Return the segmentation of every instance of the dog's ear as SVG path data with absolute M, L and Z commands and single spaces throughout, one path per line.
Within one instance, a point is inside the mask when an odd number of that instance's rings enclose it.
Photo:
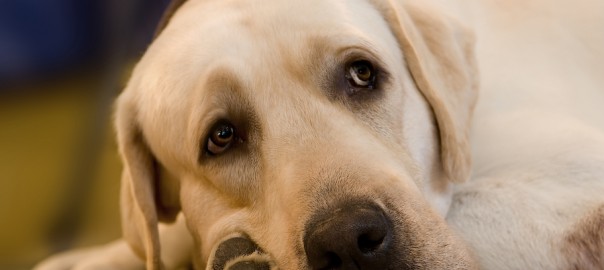
M 121 185 L 121 210 L 122 228 L 125 239 L 138 256 L 146 260 L 146 269 L 159 269 L 163 268 L 160 256 L 160 244 L 158 232 L 158 221 L 173 222 L 180 210 L 180 206 L 178 198 L 179 182 L 167 176 L 166 171 L 155 158 L 147 144 L 137 120 L 137 113 L 133 101 L 123 94 L 117 101 L 116 116 L 116 127 L 120 154 L 123 165 Z
M 400 46 L 411 74 L 417 86 L 432 108 L 438 125 L 443 169 L 448 179 L 454 182 L 463 182 L 469 178 L 471 169 L 471 151 L 469 143 L 469 135 L 472 112 L 477 98 L 478 86 L 478 77 L 476 63 L 474 57 L 474 35 L 459 22 L 419 0 L 374 0 L 376 5 L 388 23 Z

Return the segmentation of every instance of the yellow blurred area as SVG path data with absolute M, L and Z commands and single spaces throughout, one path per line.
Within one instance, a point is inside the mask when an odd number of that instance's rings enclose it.
M 100 126 L 103 134 L 90 151 L 93 163 L 85 178 L 77 181 L 85 181 L 84 185 L 89 192 L 74 203 L 81 204 L 81 215 L 76 215 L 81 222 L 73 232 L 75 239 L 73 246 L 83 246 L 102 243 L 120 237 L 118 204 L 119 178 L 121 167 L 117 154 L 112 127 L 108 117 L 106 123 L 94 123 L 98 100 L 98 79 L 78 74 L 49 82 L 29 86 L 21 91 L 28 94 L 8 95 L 0 95 L 0 269 L 30 269 L 35 263 L 49 254 L 53 245 L 49 229 L 53 226 L 62 210 L 64 210 L 70 184 L 82 153 L 87 153 L 89 149 L 83 149 L 82 138 L 91 124 Z

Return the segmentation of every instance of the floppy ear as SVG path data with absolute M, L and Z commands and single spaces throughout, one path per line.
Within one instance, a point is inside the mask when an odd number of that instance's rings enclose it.
M 165 176 L 166 172 L 154 157 L 146 142 L 136 119 L 137 117 L 135 106 L 122 94 L 117 103 L 116 122 L 119 149 L 123 165 L 121 185 L 121 201 L 122 227 L 124 238 L 139 257 L 146 259 L 146 269 L 159 269 L 163 268 L 160 256 L 160 243 L 158 233 L 158 221 L 173 222 L 181 208 L 178 200 L 178 193 L 179 187 L 178 182 Z
M 417 86 L 430 105 L 434 113 L 439 130 L 442 163 L 444 171 L 449 180 L 456 182 L 463 182 L 469 178 L 471 167 L 471 151 L 469 141 L 469 135 L 472 112 L 477 98 L 478 90 L 478 77 L 476 63 L 474 57 L 474 35 L 459 22 L 443 13 L 429 6 L 423 1 L 384 0 L 376 1 L 376 5 L 388 23 L 400 46 L 411 74 Z

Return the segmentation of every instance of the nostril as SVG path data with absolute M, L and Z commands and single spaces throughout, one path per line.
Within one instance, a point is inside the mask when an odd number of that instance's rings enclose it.
M 357 241 L 357 244 L 360 251 L 365 254 L 374 252 L 378 250 L 383 242 L 386 236 L 386 231 L 380 231 L 374 230 L 376 231 L 371 231 L 360 235 Z
M 325 254 L 324 261 L 324 265 L 320 267 L 318 267 L 318 269 L 323 270 L 331 269 L 335 269 L 339 268 L 342 264 L 342 260 L 341 259 L 336 253 L 332 252 L 328 252 Z
M 332 252 L 326 252 L 321 258 L 314 261 L 313 265 L 313 269 L 321 270 L 338 269 L 342 265 L 342 261 L 341 259 L 336 253 Z

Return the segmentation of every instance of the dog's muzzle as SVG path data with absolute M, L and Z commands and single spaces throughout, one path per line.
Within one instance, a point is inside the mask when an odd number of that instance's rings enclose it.
M 307 224 L 303 241 L 309 267 L 316 270 L 337 269 L 388 269 L 393 248 L 394 231 L 391 222 L 380 208 L 372 204 L 345 204 L 345 205 L 315 214 Z M 226 239 L 220 243 L 215 251 L 211 265 L 213 270 L 240 270 L 244 269 L 251 270 L 264 270 L 277 269 L 269 254 L 265 253 L 256 243 L 247 236 L 242 235 Z

